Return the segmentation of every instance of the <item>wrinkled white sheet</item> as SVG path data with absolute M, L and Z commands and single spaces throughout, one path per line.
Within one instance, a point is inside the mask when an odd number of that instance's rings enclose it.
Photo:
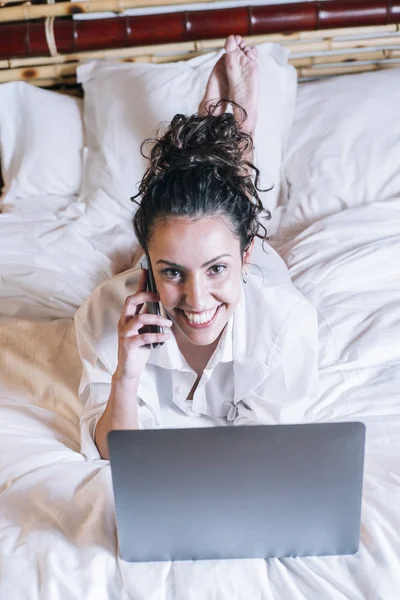
M 88 207 L 74 197 L 43 196 L 17 200 L 14 204 L 3 205 L 0 217 L 0 315 L 14 316 L 31 319 L 72 318 L 77 309 L 95 287 L 103 280 L 131 266 L 138 247 L 129 220 L 105 209 L 104 205 Z
M 0 321 L 0 347 L 9 349 L 0 360 L 0 599 L 27 600 L 128 600 L 396 600 L 400 586 L 400 412 L 399 408 L 400 376 L 400 200 L 347 210 L 318 222 L 293 239 L 276 239 L 274 245 L 287 261 L 295 283 L 319 308 L 321 331 L 321 385 L 318 400 L 308 409 L 307 420 L 314 421 L 361 419 L 368 425 L 360 551 L 349 557 L 134 564 L 124 563 L 117 558 L 116 534 L 109 464 L 86 462 L 78 452 L 79 435 L 77 392 L 80 368 L 70 319 L 44 323 L 5 318 Z M 73 298 L 63 306 L 59 300 L 60 314 L 67 315 L 88 283 L 80 281 L 81 291 L 73 286 Z M 14 280 L 18 290 L 23 289 L 22 280 Z

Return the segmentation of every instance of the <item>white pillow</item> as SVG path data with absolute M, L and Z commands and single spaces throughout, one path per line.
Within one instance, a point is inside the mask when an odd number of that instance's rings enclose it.
M 137 185 L 144 173 L 147 161 L 140 154 L 141 143 L 147 138 L 154 136 L 161 122 L 169 122 L 176 113 L 191 114 L 197 112 L 211 71 L 222 52 L 214 53 L 186 61 L 166 64 L 131 64 L 100 61 L 89 63 L 78 68 L 78 79 L 84 86 L 84 115 L 86 139 L 88 148 L 83 185 L 83 196 L 89 204 L 107 202 L 110 209 L 130 216 L 135 208 L 128 199 L 137 192 Z M 281 162 L 283 147 L 287 141 L 294 114 L 297 82 L 296 70 L 286 62 L 288 54 L 284 48 L 270 44 L 263 44 L 259 49 L 260 88 L 259 93 L 259 115 L 255 138 L 255 160 L 262 172 L 261 185 L 268 188 L 272 182 L 275 189 L 262 195 L 263 204 L 272 210 L 276 205 L 279 191 Z
M 328 80 L 301 84 L 299 88 L 294 122 L 284 165 L 288 199 L 285 217 L 281 224 L 283 228 L 300 224 L 304 226 L 320 218 L 347 208 L 379 201 L 386 201 L 400 196 L 400 69 L 392 69 L 385 71 L 337 77 Z
M 81 188 L 83 139 L 82 103 L 81 99 L 41 89 L 23 82 L 13 82 L 0 85 L 0 139 L 1 167 L 4 185 L 2 200 L 8 201 L 12 199 L 44 195 L 77 195 Z

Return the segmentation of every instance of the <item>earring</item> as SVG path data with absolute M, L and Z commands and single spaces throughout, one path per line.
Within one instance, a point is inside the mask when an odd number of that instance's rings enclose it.
M 242 280 L 245 285 L 247 282 L 247 272 L 245 271 L 243 272 L 242 273 Z

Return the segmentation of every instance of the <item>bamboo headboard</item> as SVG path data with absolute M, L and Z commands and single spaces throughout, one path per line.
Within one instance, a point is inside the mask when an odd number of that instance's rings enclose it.
M 186 0 L 183 10 L 181 0 L 91 0 L 75 2 L 33 0 L 29 3 L 22 0 L 0 0 L 0 82 L 24 80 L 43 87 L 77 88 L 75 74 L 77 65 L 84 60 L 105 58 L 124 61 L 159 62 L 182 60 L 222 47 L 225 37 L 231 33 L 241 34 L 253 43 L 272 41 L 285 45 L 290 50 L 290 62 L 297 68 L 300 80 L 400 66 L 400 0 L 328 0 L 269 5 L 231 6 L 233 2 L 227 2 L 228 8 L 214 8 L 215 0 L 201 0 L 209 5 L 208 9 L 196 10 L 196 0 Z M 140 8 L 160 7 L 155 14 L 130 14 L 123 11 Z M 111 12 L 120 15 L 109 18 L 99 18 L 98 13 Z M 93 13 L 93 19 L 79 19 L 73 16 Z

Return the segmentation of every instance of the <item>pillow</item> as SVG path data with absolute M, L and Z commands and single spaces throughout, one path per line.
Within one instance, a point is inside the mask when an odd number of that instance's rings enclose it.
M 2 200 L 8 200 L 36 195 L 75 195 L 79 193 L 81 185 L 83 136 L 82 111 L 82 100 L 74 97 L 41 89 L 24 82 L 13 82 L 0 85 L 0 141 L 1 167 L 4 184 Z
M 400 95 L 400 69 L 393 69 L 384 71 L 337 77 L 322 81 L 305 83 L 299 86 L 295 117 L 284 166 L 288 200 L 285 215 L 280 225 L 284 227 L 300 225 L 304 226 L 320 218 L 347 208 L 379 201 L 386 201 L 400 196 L 400 121 L 399 117 Z
M 215 63 L 223 52 L 212 53 L 186 61 L 160 64 L 133 64 L 96 61 L 78 67 L 78 79 L 84 86 L 84 117 L 87 146 L 83 184 L 83 197 L 89 203 L 107 203 L 110 210 L 131 216 L 134 206 L 128 199 L 136 193 L 147 163 L 140 153 L 140 145 L 146 138 L 154 137 L 161 122 L 169 122 L 176 113 L 191 114 L 197 111 L 205 90 L 208 78 Z M 281 160 L 284 145 L 287 141 L 294 113 L 297 82 L 296 70 L 287 63 L 288 52 L 284 48 L 270 44 L 259 45 L 258 61 L 260 74 L 259 103 L 259 115 L 255 138 L 255 160 L 262 172 L 261 187 L 269 187 L 273 183 L 274 189 L 261 195 L 265 206 L 272 210 L 276 205 L 279 191 Z

